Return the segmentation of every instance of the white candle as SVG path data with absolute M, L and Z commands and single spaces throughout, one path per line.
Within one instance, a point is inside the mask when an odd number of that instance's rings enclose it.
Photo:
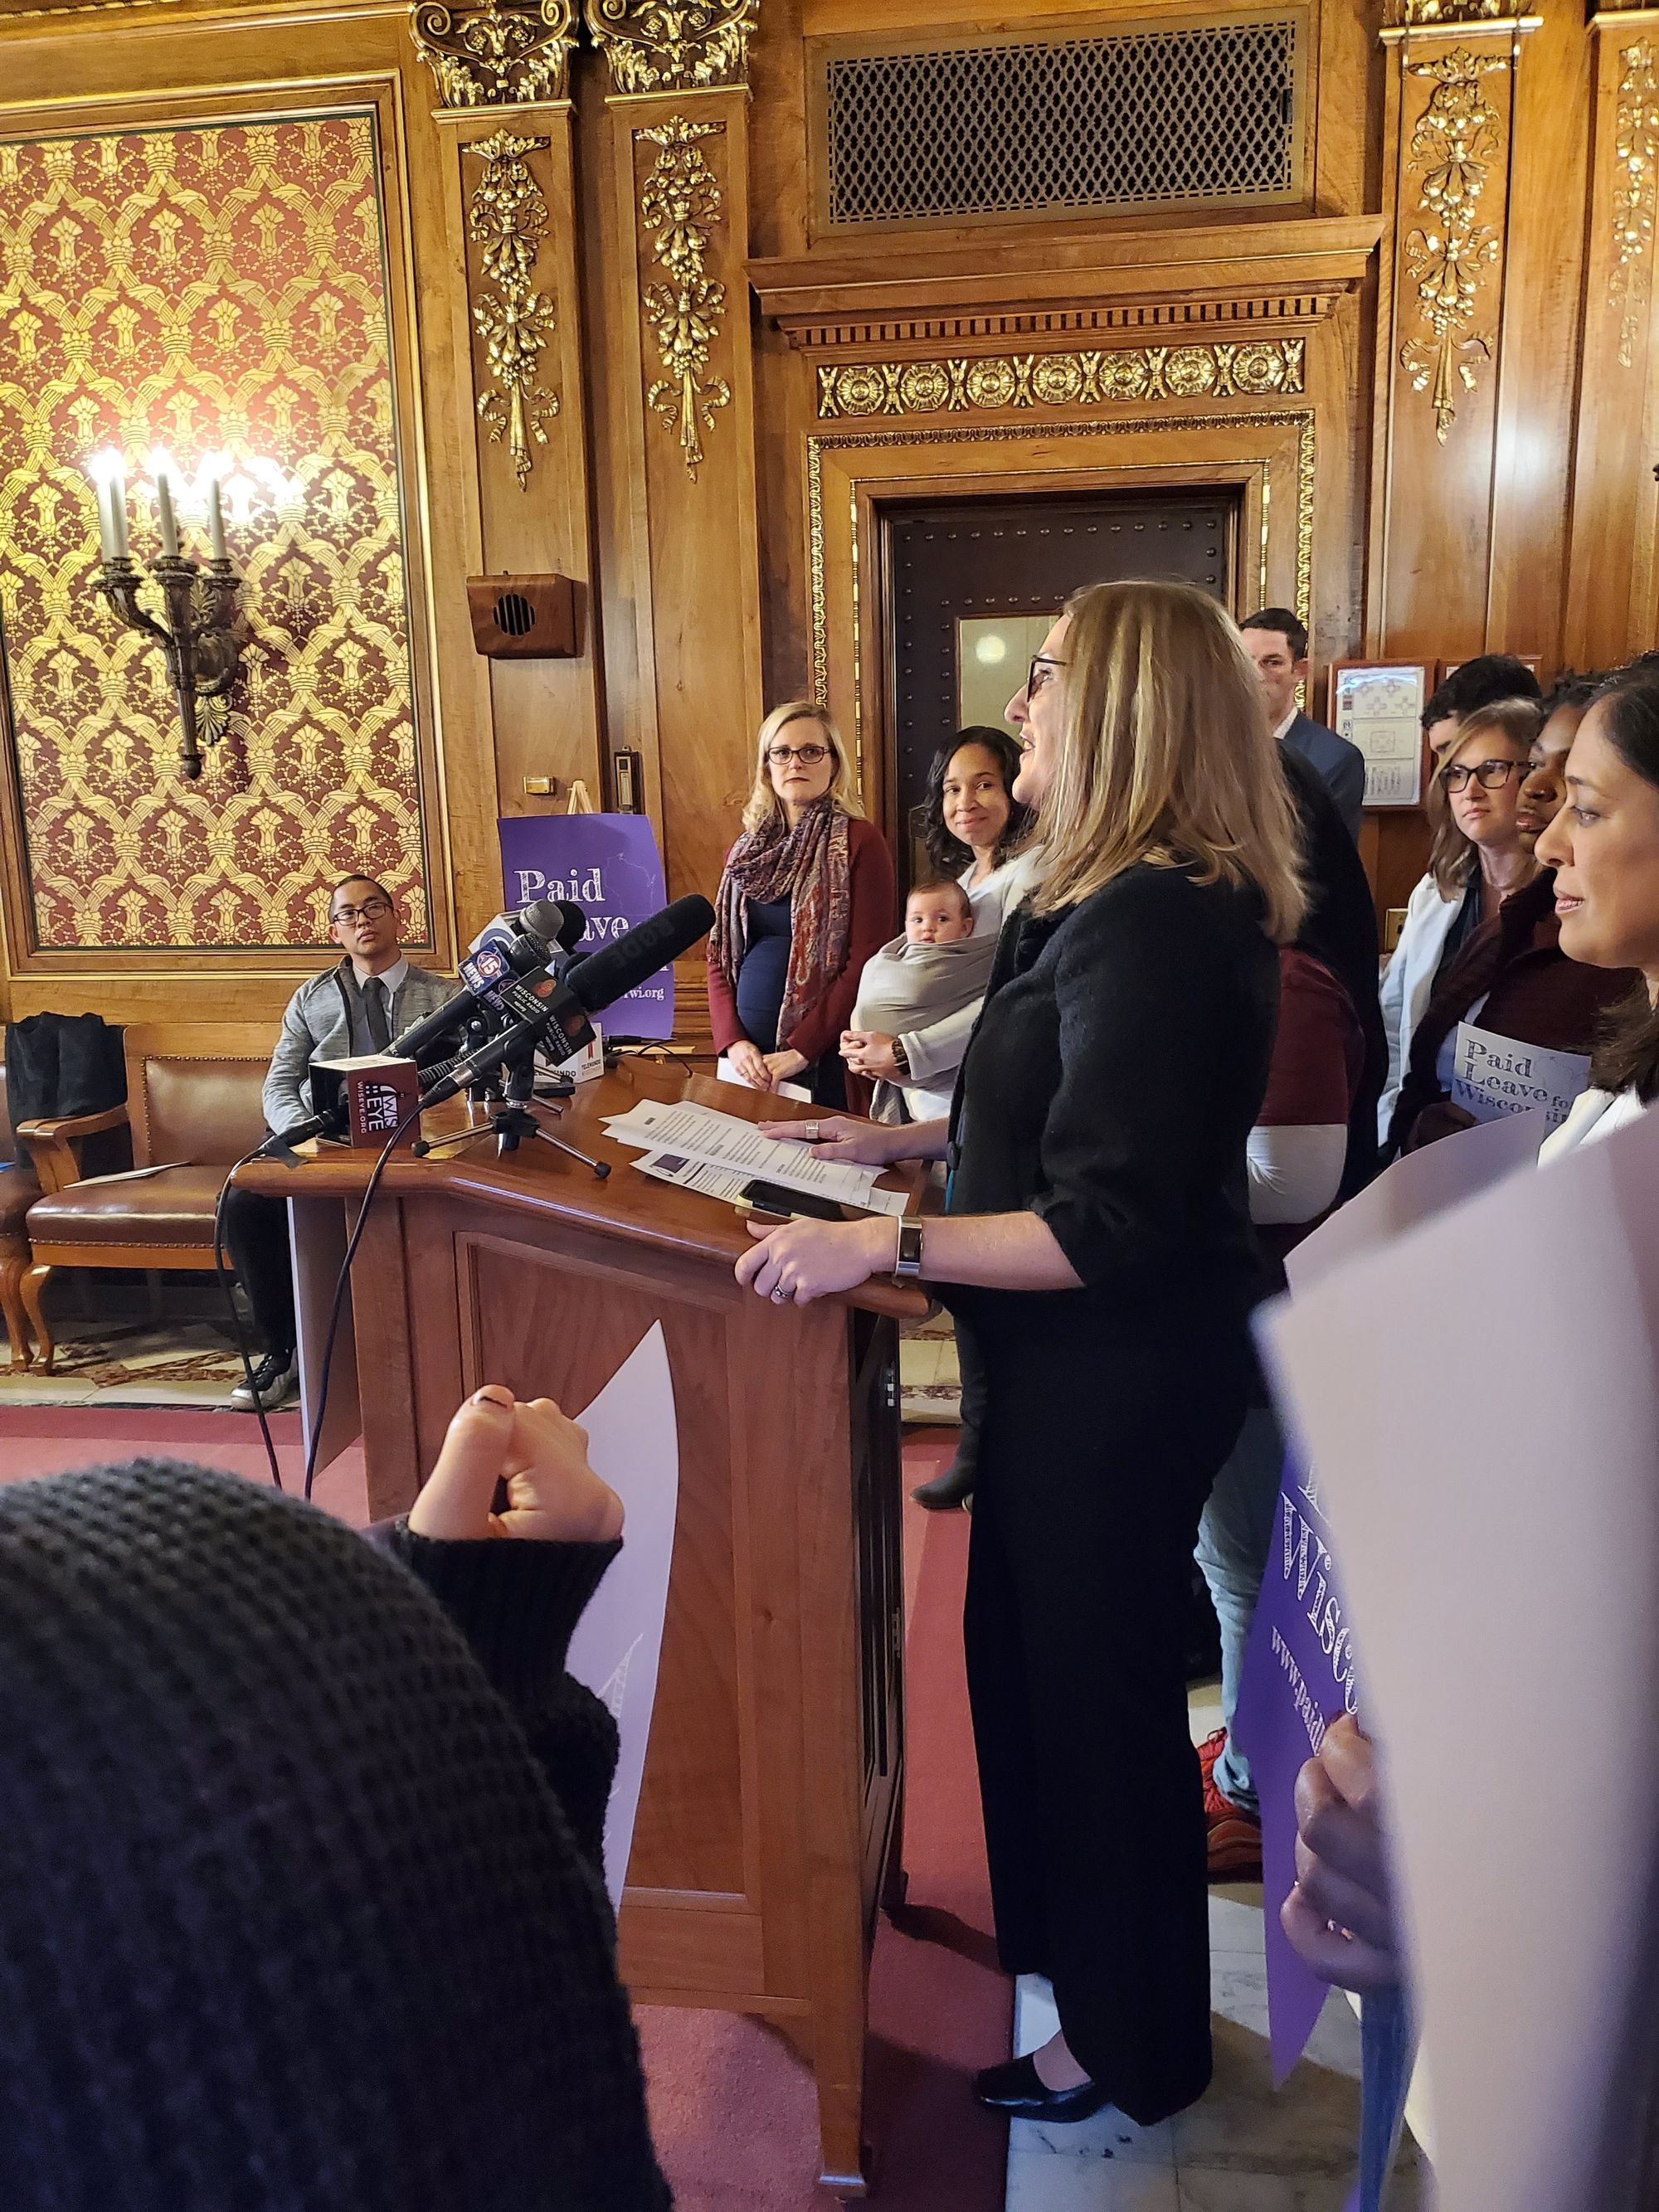
M 110 474 L 106 487 L 115 560 L 126 560 L 130 554 L 125 473 L 118 460 Z
M 210 477 L 208 483 L 208 516 L 212 556 L 216 562 L 228 559 L 225 538 L 220 482 L 216 475 Z
M 100 556 L 106 564 L 114 558 L 114 538 L 111 508 L 108 499 L 109 486 L 103 479 L 94 477 L 94 486 L 99 526 Z
M 164 471 L 158 471 L 155 479 L 158 526 L 162 553 L 167 557 L 177 557 L 179 549 L 178 532 L 168 477 Z

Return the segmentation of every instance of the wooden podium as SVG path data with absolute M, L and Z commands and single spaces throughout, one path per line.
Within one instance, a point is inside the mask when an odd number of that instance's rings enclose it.
M 608 1182 L 539 1142 L 500 1158 L 489 1131 L 445 1159 L 396 1156 L 377 1191 L 356 1258 L 320 1463 L 354 1435 L 360 1407 L 372 1515 L 406 1510 L 462 1398 L 489 1380 L 578 1409 L 591 1401 L 656 1322 L 664 1326 L 681 1449 L 678 1514 L 659 1688 L 620 1928 L 621 1972 L 636 2002 L 743 2009 L 773 2021 L 815 2069 L 825 2189 L 844 2197 L 866 2194 L 862 2112 L 867 1960 L 883 1881 L 896 1881 L 902 1816 L 903 1615 L 896 1321 L 927 1312 L 923 1297 L 879 1280 L 842 1300 L 776 1307 L 736 1286 L 732 1263 L 751 1240 L 732 1207 L 646 1178 L 600 1125 L 641 1098 L 691 1098 L 751 1119 L 810 1116 L 809 1111 L 659 1063 L 635 1060 L 581 1089 L 549 1129 L 613 1167 Z M 295 1168 L 269 1160 L 240 1170 L 239 1182 L 291 1201 L 301 1297 L 302 1388 L 314 1407 L 317 1331 L 374 1153 L 328 1146 Z

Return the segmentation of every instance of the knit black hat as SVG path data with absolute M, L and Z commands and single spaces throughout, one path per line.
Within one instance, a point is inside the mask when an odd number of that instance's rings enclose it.
M 479 2212 L 660 2206 L 667 2198 L 649 2152 L 635 2039 L 615 1972 L 610 1908 L 518 1721 L 442 1608 L 404 1569 L 321 1513 L 231 1477 L 150 1462 L 0 1490 L 0 2207 L 23 2212 Z M 575 1548 L 497 1543 L 431 1549 L 498 1558 Z M 540 1662 L 562 1676 L 564 1638 Z

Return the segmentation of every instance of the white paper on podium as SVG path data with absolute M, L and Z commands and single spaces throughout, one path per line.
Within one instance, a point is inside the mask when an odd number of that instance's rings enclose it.
M 1318 1295 L 1279 1302 L 1262 1330 L 1292 1424 L 1318 1468 L 1387 1770 L 1404 1911 L 1434 2094 L 1440 2212 L 1635 2212 L 1628 2154 L 1659 2054 L 1650 2027 L 1651 1909 L 1659 1871 L 1659 1113 L 1534 1175 L 1517 1176 L 1318 1281 Z
M 569 1649 L 569 1672 L 602 1699 L 617 1723 L 621 1745 L 605 1832 L 605 1876 L 614 1909 L 621 1908 L 654 1705 L 678 1509 L 678 1445 L 672 1383 L 661 1323 L 653 1327 L 588 1408 L 576 1417 L 587 1432 L 590 1463 L 623 1501 L 624 1544 L 578 1625 Z

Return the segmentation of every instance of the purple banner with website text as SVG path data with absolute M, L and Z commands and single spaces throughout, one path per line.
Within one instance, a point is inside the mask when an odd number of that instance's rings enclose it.
M 1262 1829 L 1265 1927 L 1271 2049 L 1275 2084 L 1281 2084 L 1304 2050 L 1329 1990 L 1298 1958 L 1283 1931 L 1279 1913 L 1295 1881 L 1295 1785 L 1300 1769 L 1319 1747 L 1328 1723 L 1358 1705 L 1353 1652 L 1316 1480 L 1287 1456 L 1273 1547 L 1246 1649 L 1233 1730 L 1248 1760 L 1259 1797 Z
M 666 903 L 665 872 L 651 823 L 645 816 L 627 814 L 507 817 L 499 821 L 506 906 L 514 912 L 541 898 L 574 902 L 586 915 L 586 928 L 577 951 L 589 954 L 659 912 Z M 672 1036 L 674 1019 L 674 971 L 668 966 L 599 1015 L 605 1036 L 664 1041 Z

